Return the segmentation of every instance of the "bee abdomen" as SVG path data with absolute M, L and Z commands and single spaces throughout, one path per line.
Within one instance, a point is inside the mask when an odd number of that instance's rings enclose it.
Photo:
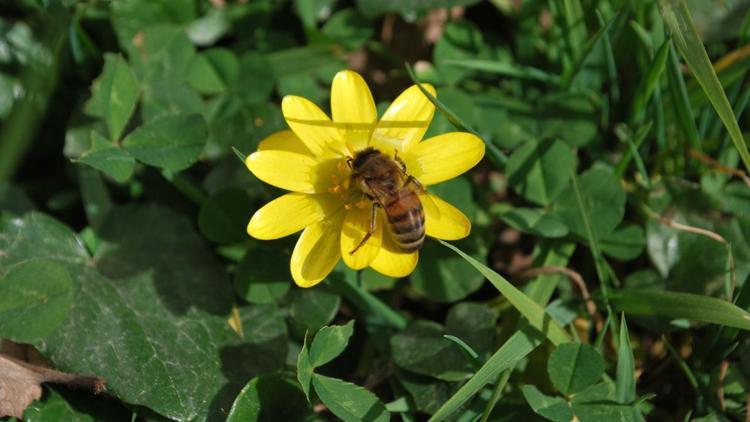
M 424 220 L 424 213 L 418 197 L 414 192 L 408 191 L 402 191 L 394 195 L 385 203 L 385 212 L 388 218 L 392 236 L 395 242 L 406 252 L 412 252 L 420 249 L 424 241 L 425 235 Z

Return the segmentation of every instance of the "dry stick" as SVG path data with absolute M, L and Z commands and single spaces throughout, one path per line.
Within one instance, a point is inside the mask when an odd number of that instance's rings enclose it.
M 721 361 L 717 392 L 717 396 L 719 401 L 721 411 L 725 411 L 726 407 L 725 399 L 724 394 L 724 385 L 729 365 L 729 363 L 726 359 Z
M 566 267 L 558 266 L 546 266 L 544 267 L 533 268 L 523 272 L 520 276 L 523 278 L 533 278 L 543 274 L 548 274 L 552 273 L 563 274 L 579 288 L 582 297 L 586 305 L 587 311 L 594 320 L 597 325 L 597 329 L 601 329 L 602 322 L 595 303 L 591 298 L 591 297 L 585 282 L 580 274 L 580 273 Z
M 741 178 L 746 185 L 750 188 L 750 176 L 746 175 L 748 174 L 742 170 L 734 168 L 729 167 L 723 164 L 709 156 L 706 155 L 699 151 L 693 149 L 689 149 L 689 155 L 692 157 L 704 162 L 719 172 L 729 175 Z

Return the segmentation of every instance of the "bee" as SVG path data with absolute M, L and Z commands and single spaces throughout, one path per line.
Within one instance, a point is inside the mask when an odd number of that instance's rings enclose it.
M 392 238 L 399 247 L 405 252 L 413 252 L 419 250 L 423 244 L 425 237 L 425 216 L 422 202 L 419 197 L 419 193 L 425 193 L 425 189 L 416 178 L 407 174 L 404 162 L 396 155 L 392 158 L 372 147 L 368 147 L 358 152 L 347 161 L 352 171 L 351 178 L 354 186 L 358 186 L 363 193 L 372 203 L 371 217 L 369 230 L 360 242 L 349 254 L 354 254 L 359 248 L 365 244 L 375 230 L 376 218 L 376 208 L 381 207 L 384 211 Z

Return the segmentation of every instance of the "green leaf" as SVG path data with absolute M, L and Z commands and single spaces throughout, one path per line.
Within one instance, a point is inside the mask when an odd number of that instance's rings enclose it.
M 469 69 L 446 65 L 446 61 L 450 60 L 451 62 L 478 58 L 486 48 L 483 39 L 483 35 L 479 28 L 473 22 L 466 20 L 449 22 L 445 25 L 442 36 L 436 41 L 433 53 L 433 60 L 442 81 L 450 85 L 455 85 L 473 72 Z
M 630 422 L 639 422 L 643 420 L 635 406 L 621 404 L 612 400 L 614 394 L 612 382 L 602 382 L 591 387 L 575 395 L 572 400 L 571 406 L 576 417 L 580 420 L 585 421 L 614 420 Z
M 618 345 L 617 354 L 618 356 L 616 374 L 616 390 L 615 394 L 616 400 L 620 403 L 632 403 L 636 397 L 635 363 L 630 341 L 629 334 L 624 314 L 622 313 L 620 323 L 620 330 L 618 338 Z
M 523 385 L 521 388 L 522 393 L 527 402 L 536 413 L 549 420 L 559 422 L 567 422 L 573 420 L 573 414 L 567 402 L 562 397 L 553 397 L 545 395 L 539 391 L 537 387 L 533 385 Z
M 455 393 L 458 388 L 457 383 L 445 382 L 432 377 L 415 374 L 408 371 L 396 371 L 400 383 L 411 397 L 417 410 L 430 414 L 436 412 L 440 407 L 444 403 Z
M 276 78 L 280 78 L 286 76 L 296 74 L 314 72 L 337 63 L 341 63 L 340 52 L 340 48 L 334 44 L 315 44 L 307 46 L 292 48 L 279 51 L 275 51 L 266 57 Z
M 431 321 L 414 321 L 401 332 L 391 337 L 390 343 L 394 361 L 397 366 L 415 373 L 430 376 L 447 381 L 458 381 L 466 379 L 470 374 L 471 368 L 459 348 L 443 337 L 443 326 Z
M 579 179 L 581 194 L 591 216 L 593 233 L 597 239 L 601 239 L 612 232 L 624 218 L 626 195 L 619 181 L 608 167 L 595 166 L 580 175 Z M 557 203 L 555 209 L 566 223 L 572 232 L 584 239 L 588 237 L 585 225 L 573 187 L 572 185 L 561 197 Z
M 568 228 L 558 215 L 541 208 L 508 208 L 500 211 L 500 218 L 508 225 L 522 232 L 549 238 L 558 238 L 568 235 Z
M 187 168 L 196 161 L 206 142 L 207 130 L 205 122 L 200 115 L 181 115 L 158 118 L 137 128 L 124 139 L 123 146 L 128 152 L 141 162 L 168 170 L 177 171 Z
M 12 184 L 4 183 L 0 183 L 0 217 L 5 213 L 9 213 L 13 215 L 20 215 L 35 209 L 35 207 L 33 203 L 26 193 L 20 188 Z
M 222 48 L 213 48 L 202 52 L 193 56 L 189 64 L 186 77 L 189 84 L 200 93 L 209 94 L 216 94 L 226 92 L 228 89 L 236 84 L 240 71 L 240 67 L 239 60 L 232 51 Z
M 373 394 L 360 386 L 337 379 L 315 374 L 312 381 L 316 392 L 320 399 L 332 413 L 346 422 L 354 422 L 365 421 L 370 422 L 390 420 L 390 416 L 383 403 Z
M 0 277 L 20 262 L 32 259 L 53 260 L 75 276 L 73 280 L 74 294 L 70 312 L 58 327 L 41 341 L 33 343 L 55 366 L 68 372 L 94 374 L 105 377 L 109 394 L 127 403 L 147 407 L 164 416 L 176 419 L 204 419 L 224 406 L 228 407 L 243 382 L 260 373 L 280 369 L 284 364 L 287 345 L 285 318 L 272 308 L 259 306 L 240 309 L 246 340 L 239 338 L 226 322 L 230 312 L 232 297 L 226 273 L 203 243 L 190 221 L 171 211 L 151 205 L 140 208 L 113 209 L 98 233 L 101 241 L 94 257 L 89 256 L 79 238 L 66 226 L 43 214 L 31 213 L 19 220 L 0 224 Z
M 508 182 L 518 194 L 533 202 L 543 205 L 547 205 L 554 201 L 565 189 L 569 183 L 571 171 L 575 166 L 575 158 L 572 150 L 566 143 L 556 140 L 547 140 L 539 142 L 535 140 L 529 140 L 513 152 L 506 165 L 506 171 Z
M 236 293 L 248 302 L 261 304 L 268 303 L 275 303 L 285 295 L 292 284 L 288 266 L 290 256 L 274 247 L 262 247 L 250 248 L 240 262 L 236 270 L 234 280 L 234 286 Z
M 750 171 L 750 154 L 732 108 L 721 85 L 696 29 L 688 8 L 684 0 L 660 0 L 662 17 L 669 28 L 675 44 L 682 55 L 691 71 L 713 106 L 727 130 L 745 165 L 746 169 Z
M 599 380 L 604 371 L 604 361 L 600 354 L 592 347 L 586 344 L 578 343 L 566 343 L 558 345 L 550 356 L 547 365 L 547 370 L 551 381 L 558 390 L 567 395 L 577 393 L 589 387 Z
M 273 90 L 275 81 L 274 71 L 270 62 L 263 54 L 250 51 L 243 54 L 239 60 L 239 79 L 237 85 L 237 93 L 243 102 L 250 104 L 258 104 L 267 100 Z
M 545 311 L 541 306 L 532 300 L 521 291 L 515 287 L 503 277 L 449 243 L 439 240 L 440 243 L 457 253 L 493 284 L 513 306 L 517 310 L 527 319 L 532 326 L 542 331 L 549 340 L 554 344 L 564 343 L 570 341 L 570 338 L 566 331 L 555 322 Z
M 513 334 L 468 381 L 429 418 L 431 422 L 445 420 L 454 412 L 491 381 L 495 379 L 500 372 L 516 365 L 516 363 L 533 351 L 544 339 L 542 334 L 528 325 L 524 325 L 521 329 Z
M 322 287 L 318 287 L 314 289 L 296 289 L 292 291 L 293 295 L 290 310 L 290 315 L 294 321 L 312 331 L 315 331 L 332 321 L 338 310 L 341 300 L 340 296 L 333 292 Z
M 450 8 L 456 6 L 469 6 L 479 2 L 479 0 L 381 0 L 376 2 L 372 2 L 367 0 L 357 0 L 357 6 L 366 16 L 376 16 L 391 12 L 404 14 L 413 13 L 430 9 L 441 8 Z
M 309 356 L 310 362 L 313 368 L 319 367 L 331 361 L 343 352 L 346 347 L 353 332 L 354 320 L 350 320 L 347 324 L 338 326 L 327 326 L 320 329 L 316 334 L 312 342 L 309 352 Z
M 371 22 L 360 14 L 356 9 L 350 8 L 346 8 L 335 13 L 328 19 L 322 29 L 323 34 L 341 44 L 349 50 L 356 50 L 360 48 L 373 36 L 375 32 Z
M 65 268 L 54 261 L 45 259 L 40 259 L 21 262 L 13 267 L 8 268 L 8 272 L 0 279 L 0 336 L 17 342 L 30 343 L 46 337 L 68 316 L 73 300 L 73 286 L 71 274 Z
M 253 206 L 252 200 L 244 190 L 236 188 L 230 188 L 216 192 L 201 205 L 198 216 L 198 226 L 202 234 L 210 241 L 220 243 L 237 243 L 247 238 L 246 227 L 249 213 Z
M 642 254 L 645 243 L 645 237 L 641 226 L 634 224 L 624 224 L 605 236 L 599 239 L 601 250 L 606 254 L 614 258 L 624 261 L 632 260 Z
M 618 311 L 636 315 L 648 315 L 666 317 L 675 319 L 684 318 L 693 321 L 718 324 L 750 331 L 750 313 L 726 301 L 711 297 L 687 293 L 675 292 L 621 289 L 610 293 L 610 303 Z
M 23 420 L 27 422 L 54 422 L 58 421 L 81 422 L 93 422 L 97 420 L 93 415 L 78 410 L 69 403 L 58 393 L 52 389 L 45 389 L 45 398 L 33 402 L 25 409 Z M 115 415 L 105 415 L 111 418 Z M 95 415 L 101 418 L 103 415 Z
M 297 379 L 308 401 L 310 401 L 310 390 L 312 381 L 313 369 L 314 369 L 310 361 L 308 347 L 308 341 L 309 335 L 306 331 L 304 338 L 302 347 L 297 358 Z
M 126 151 L 106 139 L 96 131 L 92 131 L 91 148 L 84 152 L 77 160 L 105 173 L 118 182 L 122 183 L 128 180 L 132 176 L 135 165 L 135 159 Z
M 235 422 L 277 420 L 299 421 L 309 418 L 314 415 L 308 405 L 304 395 L 296 384 L 281 374 L 269 374 L 255 377 L 242 389 L 232 405 L 226 420 L 228 422 Z
M 104 70 L 94 83 L 92 87 L 92 96 L 85 106 L 85 111 L 90 115 L 103 118 L 106 122 L 109 130 L 110 139 L 119 140 L 123 130 L 134 112 L 138 97 L 139 88 L 137 79 L 125 60 L 120 55 L 106 54 Z

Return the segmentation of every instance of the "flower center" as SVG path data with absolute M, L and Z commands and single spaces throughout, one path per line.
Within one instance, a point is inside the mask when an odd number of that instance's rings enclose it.
M 347 211 L 353 208 L 366 208 L 372 205 L 360 190 L 352 187 L 351 178 L 351 172 L 346 162 L 342 160 L 336 164 L 336 171 L 331 176 L 331 185 L 328 189 L 328 192 L 336 196 L 344 202 L 344 207 Z

